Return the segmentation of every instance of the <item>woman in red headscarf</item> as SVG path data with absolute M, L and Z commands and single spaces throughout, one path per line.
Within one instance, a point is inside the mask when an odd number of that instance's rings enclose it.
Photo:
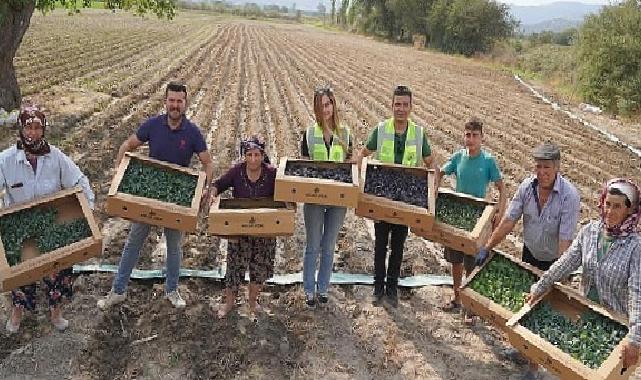
M 623 179 L 612 179 L 605 184 L 600 200 L 600 220 L 594 220 L 584 226 L 569 248 L 551 267 L 531 289 L 528 301 L 531 305 L 558 281 L 566 278 L 582 264 L 582 289 L 586 297 L 616 312 L 628 316 L 629 332 L 623 353 L 624 367 L 629 367 L 637 363 L 641 341 L 641 240 L 637 226 L 641 210 L 639 189 L 633 182 Z
M 19 117 L 19 131 L 17 143 L 0 153 L 0 189 L 4 190 L 3 203 L 5 207 L 25 202 L 72 187 L 81 186 L 90 206 L 94 206 L 94 196 L 87 178 L 73 161 L 56 147 L 49 144 L 44 137 L 47 125 L 45 113 L 34 107 L 24 108 Z M 49 308 L 51 312 L 51 321 L 57 330 L 64 331 L 69 323 L 62 315 L 62 301 L 72 297 L 72 270 L 68 268 L 58 273 L 53 273 L 43 278 L 40 287 L 47 295 Z M 5 328 L 10 333 L 18 332 L 24 310 L 34 310 L 36 305 L 36 283 L 15 289 L 11 293 L 13 306 L 11 315 L 7 320 Z

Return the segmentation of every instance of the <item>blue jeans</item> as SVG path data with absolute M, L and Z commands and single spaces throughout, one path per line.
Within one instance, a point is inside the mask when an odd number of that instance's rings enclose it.
M 127 286 L 132 270 L 136 266 L 142 246 L 150 231 L 151 226 L 147 224 L 132 222 L 127 240 L 123 250 L 119 264 L 118 271 L 114 279 L 112 287 L 113 291 L 119 294 L 123 294 L 126 290 Z M 183 233 L 175 229 L 164 228 L 164 233 L 167 244 L 167 254 L 166 267 L 167 265 L 165 288 L 166 292 L 171 292 L 177 289 L 182 253 L 181 249 Z
M 303 272 L 303 276 L 304 290 L 307 295 L 313 295 L 315 291 L 316 280 L 315 277 L 316 267 L 319 253 L 321 254 L 319 271 L 318 272 L 318 292 L 321 294 L 327 294 L 333 266 L 333 259 L 338 233 L 343 223 L 346 213 L 346 207 L 341 207 L 320 205 L 314 204 L 304 204 L 303 208 L 306 233 L 306 246 L 304 255 Z

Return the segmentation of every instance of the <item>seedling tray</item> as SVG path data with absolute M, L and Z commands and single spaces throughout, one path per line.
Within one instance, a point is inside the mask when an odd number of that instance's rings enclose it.
M 357 207 L 355 211 L 356 215 L 379 221 L 383 221 L 395 224 L 399 224 L 426 231 L 431 231 L 435 218 L 434 214 L 436 203 L 436 185 L 434 171 L 430 169 L 392 164 L 384 164 L 379 161 L 365 158 L 361 166 L 360 193 Z M 394 200 L 381 196 L 365 193 L 365 184 L 368 170 L 374 170 L 381 167 L 408 175 L 425 178 L 427 181 L 426 207 L 419 206 L 400 201 Z M 400 184 L 390 181 L 389 186 L 394 191 Z
M 109 191 L 106 206 L 106 211 L 109 215 L 122 217 L 130 220 L 187 232 L 196 232 L 199 208 L 206 177 L 204 172 L 191 169 L 127 152 L 116 172 Z M 159 192 L 155 188 L 159 186 L 168 186 L 168 194 L 172 191 L 179 193 L 170 195 L 181 202 L 187 197 L 188 203 L 179 204 L 128 193 L 123 191 L 123 179 L 126 173 L 131 176 L 126 170 L 131 166 L 135 165 L 168 172 L 174 179 L 175 183 L 166 183 L 147 174 L 141 180 L 139 184 L 134 184 L 134 190 L 152 191 Z M 195 182 L 193 189 L 193 194 L 185 195 L 176 185 L 183 185 L 180 175 L 186 175 L 192 177 Z
M 292 203 L 275 201 L 270 198 L 260 198 L 254 199 L 246 198 L 224 199 L 216 196 L 210 209 L 208 221 L 208 231 L 212 234 L 225 237 L 236 236 L 260 236 L 264 237 L 287 236 L 293 235 L 295 226 L 295 217 L 296 205 Z
M 492 219 L 496 212 L 495 203 L 447 189 L 440 188 L 438 197 L 436 201 L 436 216 L 434 224 L 431 230 L 426 230 L 422 228 L 413 228 L 412 232 L 431 241 L 439 243 L 446 247 L 471 255 L 475 255 L 481 247 L 485 244 L 492 232 Z M 459 210 L 475 220 L 460 220 L 455 214 Z M 460 209 L 452 209 L 458 205 L 462 205 Z
M 58 192 L 49 196 L 36 199 L 30 202 L 12 206 L 0 211 L 0 220 L 5 219 L 8 224 L 0 229 L 0 292 L 8 291 L 38 281 L 48 275 L 100 254 L 102 250 L 102 235 L 95 221 L 87 200 L 81 188 L 77 187 Z M 17 230 L 10 223 L 22 223 Z M 25 225 L 30 221 L 34 223 L 30 228 Z
M 282 157 L 277 170 L 275 185 L 274 201 L 295 202 L 328 205 L 352 208 L 356 207 L 358 200 L 359 185 L 358 170 L 356 164 L 341 162 L 305 160 Z M 333 179 L 321 178 L 311 178 L 292 174 L 291 169 L 295 167 L 305 167 L 329 170 L 338 169 L 351 173 L 351 182 L 346 182 Z
M 530 286 L 537 281 L 541 274 L 540 270 L 515 258 L 511 255 L 500 251 L 493 251 L 491 255 L 482 266 L 476 268 L 470 276 L 463 284 L 461 288 L 461 301 L 465 308 L 473 312 L 502 331 L 506 331 L 506 323 L 525 303 L 524 293 L 529 293 Z
M 627 341 L 624 337 L 627 333 L 627 322 L 625 318 L 610 312 L 573 291 L 568 291 L 560 286 L 556 285 L 533 305 L 527 305 L 512 317 L 507 324 L 508 339 L 514 347 L 531 360 L 543 366 L 563 380 L 569 379 L 600 380 L 628 379 L 633 373 L 635 368 L 623 369 L 621 356 L 623 344 Z M 606 331 L 615 326 L 623 332 L 600 335 L 600 331 Z M 570 327 L 569 322 L 581 326 L 581 328 Z M 544 338 L 546 334 L 556 345 Z M 605 336 L 608 342 L 602 341 Z M 532 331 L 537 329 L 539 333 Z

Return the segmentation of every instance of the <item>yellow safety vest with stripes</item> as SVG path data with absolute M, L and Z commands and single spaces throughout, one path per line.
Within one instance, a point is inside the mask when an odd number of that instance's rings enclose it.
M 341 162 L 345 160 L 346 156 L 345 150 L 340 142 L 342 140 L 335 134 L 333 134 L 332 143 L 328 154 L 323 135 L 323 130 L 317 123 L 312 126 L 308 127 L 306 134 L 307 145 L 309 153 L 311 159 L 321 161 L 330 161 Z M 350 132 L 348 128 L 341 126 L 340 128 L 340 133 L 344 140 L 344 144 L 346 148 L 349 147 Z
M 409 166 L 419 166 L 419 163 L 422 159 L 423 133 L 423 128 L 415 124 L 412 120 L 408 120 L 407 132 L 403 157 L 402 161 L 402 165 Z M 377 134 L 377 156 L 379 160 L 385 163 L 395 163 L 395 136 L 394 119 L 391 118 L 379 123 Z

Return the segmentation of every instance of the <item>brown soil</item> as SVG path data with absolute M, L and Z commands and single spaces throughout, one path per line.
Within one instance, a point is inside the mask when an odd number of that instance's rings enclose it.
M 563 147 L 563 171 L 581 190 L 583 219 L 595 217 L 595 200 L 601 183 L 609 177 L 624 176 L 641 180 L 640 159 L 537 101 L 510 77 L 470 61 L 378 42 L 360 36 L 328 32 L 305 26 L 229 20 L 187 12 L 170 22 L 138 18 L 125 14 L 88 11 L 75 18 L 56 12 L 47 16 L 35 15 L 16 60 L 20 81 L 28 96 L 50 110 L 58 145 L 78 163 L 90 179 L 97 195 L 96 215 L 103 227 L 105 251 L 94 263 L 117 264 L 129 224 L 104 214 L 104 201 L 113 173 L 113 162 L 118 146 L 148 117 L 163 110 L 164 85 L 174 77 L 187 83 L 190 93 L 189 117 L 199 125 L 214 157 L 218 176 L 236 159 L 239 137 L 260 132 L 268 141 L 272 157 L 297 156 L 302 132 L 313 119 L 312 96 L 315 85 L 330 83 L 335 90 L 341 116 L 361 143 L 371 128 L 390 113 L 390 90 L 398 83 L 410 84 L 414 91 L 414 119 L 427 126 L 430 143 L 440 164 L 462 143 L 463 124 L 473 114 L 487 122 L 486 147 L 498 157 L 510 194 L 530 171 L 529 151 L 547 137 Z M 64 335 L 53 332 L 42 310 L 24 320 L 20 335 L 0 340 L 0 378 L 189 379 L 207 378 L 450 379 L 514 379 L 526 367 L 506 356 L 507 342 L 495 329 L 481 323 L 472 328 L 464 326 L 460 315 L 445 314 L 437 308 L 450 297 L 451 289 L 435 287 L 402 290 L 399 309 L 374 308 L 369 301 L 370 286 L 333 286 L 329 306 L 314 311 L 306 310 L 300 286 L 268 287 L 262 298 L 274 314 L 251 323 L 243 309 L 222 322 L 215 318 L 215 309 L 223 294 L 219 281 L 181 279 L 180 290 L 189 304 L 185 311 L 173 310 L 164 299 L 160 281 L 136 281 L 130 286 L 127 303 L 106 313 L 97 311 L 96 302 L 110 287 L 112 275 L 98 274 L 79 276 L 74 300 L 67 311 L 73 325 Z M 338 243 L 334 269 L 354 273 L 373 273 L 371 224 L 349 212 Z M 439 246 L 410 235 L 401 274 L 448 273 Z M 225 263 L 220 239 L 200 233 L 185 238 L 183 267 L 208 269 Z M 275 272 L 301 271 L 304 234 L 300 212 L 295 236 L 280 240 Z M 141 254 L 140 268 L 162 268 L 162 240 L 153 232 Z M 518 231 L 502 248 L 517 252 Z M 13 132 L 4 130 L 0 141 L 7 147 L 13 140 Z M 31 49 L 48 59 L 29 60 Z M 0 313 L 3 322 L 8 310 L 6 303 Z

